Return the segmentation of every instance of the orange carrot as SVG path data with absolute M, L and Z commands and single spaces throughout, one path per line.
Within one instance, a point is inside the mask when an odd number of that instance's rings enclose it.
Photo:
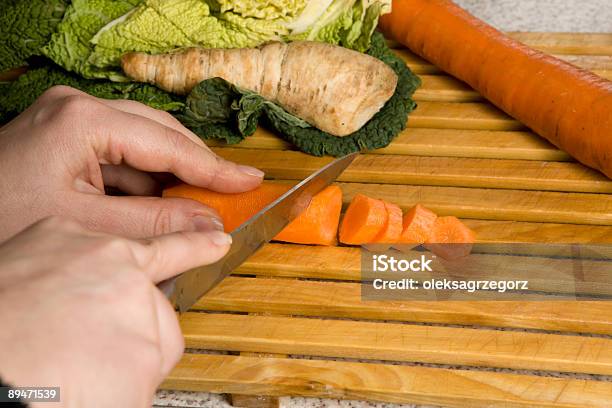
M 456 259 L 465 256 L 469 254 L 475 241 L 475 233 L 457 218 L 453 216 L 446 216 L 444 217 L 438 217 L 435 222 L 430 236 L 427 242 L 426 247 L 435 254 L 445 259 Z
M 290 189 L 292 185 L 264 182 L 256 190 L 234 194 L 219 193 L 206 189 L 183 184 L 166 189 L 163 193 L 163 197 L 178 197 L 196 200 L 217 211 L 223 220 L 226 232 L 231 232 L 253 216 L 260 210 Z M 342 192 L 338 186 L 329 186 L 313 197 L 307 209 L 282 230 L 275 239 L 287 242 L 306 244 L 333 245 L 336 239 L 342 203 Z
M 337 241 L 338 226 L 342 207 L 342 190 L 337 186 L 329 186 L 313 197 L 307 209 L 289 224 L 280 234 L 275 237 L 275 240 L 280 241 L 302 244 L 331 245 L 335 245 Z
M 400 236 L 402 232 L 402 211 L 400 207 L 392 203 L 383 201 L 387 214 L 387 223 L 381 232 L 375 237 L 373 242 L 380 243 L 386 243 L 390 244 L 398 242 Z
M 341 243 L 352 245 L 360 245 L 374 242 L 379 233 L 384 229 L 387 222 L 387 211 L 383 202 L 379 200 L 368 197 L 362 194 L 356 194 L 345 213 L 340 229 L 339 239 Z
M 419 204 L 417 204 L 404 215 L 403 220 L 403 230 L 398 242 L 404 244 L 413 244 L 420 245 L 426 242 L 431 236 L 437 216 L 435 213 Z
M 204 188 L 200 188 L 185 184 L 181 184 L 164 190 L 163 197 L 175 197 L 186 198 L 198 201 L 217 211 L 224 223 L 226 233 L 234 230 L 254 215 L 268 204 L 272 202 L 291 188 L 289 184 L 268 183 L 264 182 L 257 188 L 247 192 L 231 194 L 215 192 Z
M 592 73 L 530 48 L 512 39 L 471 15 L 449 0 L 393 0 L 391 13 L 380 17 L 380 27 L 384 34 L 409 47 L 412 51 L 430 61 L 445 71 L 466 82 L 497 106 L 526 125 L 558 147 L 566 151 L 584 164 L 599 170 L 612 179 L 612 83 Z

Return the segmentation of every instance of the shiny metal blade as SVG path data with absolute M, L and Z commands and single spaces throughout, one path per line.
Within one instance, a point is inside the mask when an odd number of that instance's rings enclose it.
M 183 312 L 190 308 L 198 299 L 215 286 L 262 246 L 271 240 L 290 222 L 308 206 L 313 196 L 329 185 L 347 168 L 358 154 L 354 153 L 338 159 L 319 170 L 295 186 L 289 191 L 267 206 L 231 233 L 233 242 L 230 250 L 221 260 L 213 264 L 192 269 L 170 280 L 161 283 L 159 287 L 166 295 L 174 306 Z

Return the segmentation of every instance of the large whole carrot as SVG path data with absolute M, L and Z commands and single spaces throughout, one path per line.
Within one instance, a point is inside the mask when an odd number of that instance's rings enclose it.
M 466 82 L 497 106 L 585 164 L 601 171 L 612 179 L 612 83 L 587 71 L 530 48 L 512 39 L 471 15 L 449 0 L 393 0 L 392 13 L 381 17 L 380 27 L 387 36 L 398 41 L 447 72 Z

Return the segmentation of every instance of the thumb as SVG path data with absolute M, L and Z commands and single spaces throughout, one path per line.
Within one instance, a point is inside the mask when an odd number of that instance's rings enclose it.
M 119 235 L 130 238 L 147 238 L 177 232 L 223 231 L 223 221 L 216 211 L 193 200 L 178 198 L 139 197 L 121 197 L 79 194 L 78 205 L 72 205 L 70 213 L 88 228 L 97 231 Z M 81 213 L 74 214 L 75 209 Z

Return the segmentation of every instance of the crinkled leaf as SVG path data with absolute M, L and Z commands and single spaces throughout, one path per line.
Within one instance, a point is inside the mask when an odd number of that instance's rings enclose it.
M 33 56 L 41 55 L 40 49 L 47 43 L 61 21 L 67 6 L 67 0 L 4 0 L 5 4 L 0 7 L 0 72 L 8 69 L 25 65 L 27 59 Z
M 0 123 L 4 123 L 24 110 L 34 102 L 44 91 L 55 85 L 67 85 L 81 90 L 94 96 L 107 99 L 128 99 L 141 102 L 157 109 L 168 111 L 177 111 L 183 108 L 184 104 L 179 97 L 170 94 L 148 84 L 132 83 L 118 83 L 102 80 L 89 80 L 70 73 L 58 67 L 45 67 L 31 70 L 19 77 L 15 82 L 0 83 Z

